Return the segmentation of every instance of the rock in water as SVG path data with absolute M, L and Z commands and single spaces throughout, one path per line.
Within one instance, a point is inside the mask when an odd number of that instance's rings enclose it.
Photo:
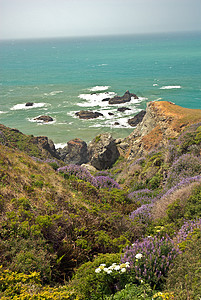
M 30 107 L 28 106 L 33 106 L 34 103 L 32 102 L 28 102 L 24 105 L 26 106 Z
M 44 116 L 40 116 L 36 118 L 34 118 L 34 120 L 39 121 L 47 122 L 51 122 L 54 121 L 52 117 L 43 115 Z
M 90 119 L 97 118 L 101 116 L 102 116 L 104 115 L 98 112 L 87 111 L 81 110 L 83 111 L 77 112 L 74 114 L 79 117 L 81 119 Z
M 124 95 L 120 97 L 121 96 L 115 96 L 109 100 L 109 104 L 119 104 L 131 101 L 131 99 L 132 97 L 136 99 L 138 99 L 138 96 L 132 93 L 131 93 L 127 90 Z
M 136 115 L 132 118 L 128 120 L 128 124 L 133 127 L 137 126 L 143 119 L 146 113 L 146 112 L 147 111 L 143 110 L 141 111 Z
M 96 137 L 88 146 L 89 159 L 92 166 L 99 170 L 107 169 L 107 168 L 111 167 L 118 158 L 119 154 L 115 141 L 109 133 L 105 133 L 97 136 Z
M 89 162 L 87 148 L 87 143 L 82 140 L 78 138 L 74 138 L 76 139 L 70 140 L 67 144 L 67 146 L 62 149 L 58 149 L 58 150 L 60 157 L 65 163 L 70 164 L 75 164 L 80 165 Z
M 120 112 L 125 112 L 127 110 L 132 110 L 129 108 L 125 107 L 121 107 L 116 110 Z

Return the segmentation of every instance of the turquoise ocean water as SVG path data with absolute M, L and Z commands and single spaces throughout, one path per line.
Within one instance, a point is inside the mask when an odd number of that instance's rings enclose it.
M 10 127 L 18 129 L 24 133 L 36 135 L 45 135 L 52 139 L 56 144 L 64 144 L 71 139 L 77 137 L 89 141 L 101 132 L 111 132 L 114 137 L 125 137 L 134 129 L 128 126 L 127 120 L 146 107 L 147 101 L 166 100 L 187 108 L 201 108 L 201 33 L 182 34 L 146 35 L 82 38 L 50 39 L 43 40 L 5 41 L 0 41 L 0 123 Z M 117 112 L 118 105 L 110 105 L 101 99 L 111 97 L 115 94 L 122 95 L 127 90 L 138 95 L 139 101 L 134 100 L 121 106 L 125 106 L 131 109 L 121 113 Z M 83 109 L 97 111 L 103 113 L 103 117 L 91 120 L 79 120 L 74 113 Z M 38 123 L 32 119 L 41 115 L 49 115 L 54 118 L 54 122 L 48 124 Z M 33 107 L 26 108 L 25 102 L 34 102 Z M 116 121 L 120 125 L 113 125 Z M 112 111 L 113 115 L 109 115 Z

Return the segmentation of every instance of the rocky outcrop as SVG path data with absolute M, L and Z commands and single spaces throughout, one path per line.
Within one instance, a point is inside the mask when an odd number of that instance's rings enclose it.
M 81 119 L 90 119 L 97 118 L 101 116 L 102 116 L 104 115 L 98 112 L 88 111 L 81 110 L 83 111 L 77 112 L 74 114 L 79 117 Z
M 115 141 L 109 133 L 105 133 L 99 135 L 90 143 L 88 147 L 89 159 L 92 166 L 99 170 L 106 169 L 112 166 L 119 156 L 119 152 L 116 145 Z
M 67 144 L 67 146 L 62 149 L 57 149 L 59 155 L 62 160 L 67 164 L 76 164 L 78 165 L 85 164 L 89 161 L 88 157 L 87 144 L 82 140 L 78 138 L 74 138 L 76 139 L 70 140 Z
M 132 98 L 138 99 L 138 96 L 134 94 L 129 92 L 130 91 L 126 91 L 124 95 L 122 96 L 115 96 L 109 100 L 109 104 L 119 104 L 129 102 L 131 101 L 131 97 Z
M 55 146 L 52 140 L 45 136 L 38 136 L 40 137 L 35 137 L 35 143 L 37 143 L 39 148 L 40 149 L 41 149 L 43 155 L 44 153 L 44 156 L 47 152 L 51 154 L 51 156 L 52 156 L 58 159 L 60 158 L 58 154 L 56 148 L 55 150 Z M 45 149 L 45 153 L 44 151 Z
M 52 117 L 45 115 L 44 115 L 34 118 L 34 120 L 39 121 L 45 122 L 45 123 L 54 121 Z
M 125 150 L 123 155 L 130 160 L 135 157 L 141 155 L 161 146 L 166 146 L 169 138 L 174 138 L 187 126 L 201 121 L 201 109 L 189 109 L 178 106 L 171 102 L 163 101 L 157 101 L 155 102 L 149 102 L 147 105 L 146 113 L 142 121 L 137 126 L 133 132 L 126 138 L 122 142 L 128 143 L 129 147 Z
M 24 105 L 30 107 L 31 105 L 32 107 L 34 103 L 32 102 L 28 102 Z
M 120 112 L 125 112 L 127 110 L 132 110 L 130 108 L 124 107 L 120 107 L 116 110 Z
M 147 111 L 143 110 L 141 111 L 136 115 L 132 118 L 128 120 L 128 124 L 133 127 L 137 126 L 143 119 L 146 113 L 146 112 Z

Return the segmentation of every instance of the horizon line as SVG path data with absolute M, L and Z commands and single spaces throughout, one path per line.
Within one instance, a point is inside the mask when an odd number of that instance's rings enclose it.
M 15 41 L 34 40 L 40 40 L 67 39 L 72 39 L 91 38 L 112 37 L 135 36 L 142 36 L 161 35 L 176 34 L 174 35 L 181 34 L 200 33 L 201 33 L 201 30 L 187 30 L 181 31 L 183 30 L 179 31 L 171 31 L 157 32 L 153 32 L 133 33 L 122 33 L 118 34 L 118 33 L 107 34 L 87 35 L 82 35 L 58 36 L 31 37 L 27 37 L 7 38 L 0 38 L 0 41 Z

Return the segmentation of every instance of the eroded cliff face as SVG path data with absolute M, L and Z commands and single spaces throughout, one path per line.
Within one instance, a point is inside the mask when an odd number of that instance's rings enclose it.
M 152 102 L 148 103 L 145 115 L 141 123 L 139 123 L 135 129 L 128 137 L 123 140 L 118 144 L 119 152 L 129 160 L 133 159 L 135 157 L 143 155 L 143 153 L 148 152 L 153 149 L 161 146 L 165 146 L 169 138 L 175 138 L 185 127 L 194 123 L 201 122 L 201 109 L 189 109 L 178 106 L 171 102 L 162 101 L 160 102 Z M 125 144 L 128 146 L 125 148 Z M 122 145 L 124 145 L 124 149 L 123 149 Z

